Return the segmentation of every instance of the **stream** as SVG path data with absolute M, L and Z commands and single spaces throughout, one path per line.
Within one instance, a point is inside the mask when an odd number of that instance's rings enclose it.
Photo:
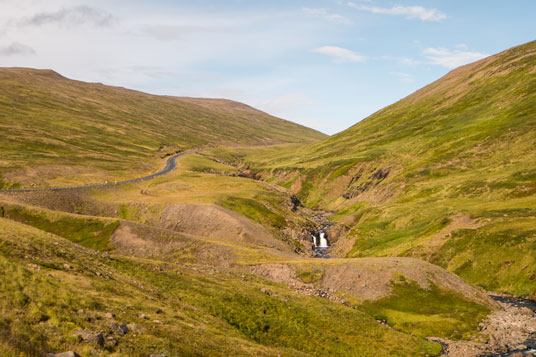
M 500 294 L 489 294 L 492 298 L 503 306 L 507 306 L 507 310 L 511 311 L 515 314 L 521 314 L 526 317 L 530 317 L 530 320 L 525 320 L 515 319 L 511 325 L 512 327 L 516 326 L 520 326 L 526 331 L 526 335 L 524 336 L 522 344 L 526 348 L 518 349 L 514 348 L 505 353 L 491 354 L 495 357 L 522 356 L 536 356 L 536 337 L 535 324 L 529 322 L 536 321 L 536 301 Z

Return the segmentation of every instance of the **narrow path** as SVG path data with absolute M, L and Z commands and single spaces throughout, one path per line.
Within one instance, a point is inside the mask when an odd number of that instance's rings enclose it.
M 145 181 L 167 174 L 176 169 L 177 165 L 177 158 L 187 155 L 192 154 L 198 151 L 189 151 L 174 155 L 168 158 L 166 164 L 165 168 L 155 173 L 146 176 L 128 180 L 111 183 L 95 184 L 76 186 L 63 187 L 43 188 L 19 189 L 0 189 L 0 192 L 6 193 L 13 192 L 25 192 L 48 191 L 58 191 L 75 190 L 91 188 L 96 188 L 121 185 L 138 182 Z

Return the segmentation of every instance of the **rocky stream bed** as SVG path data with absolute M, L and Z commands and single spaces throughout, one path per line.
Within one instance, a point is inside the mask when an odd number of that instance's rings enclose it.
M 536 356 L 536 301 L 518 298 L 508 295 L 490 292 L 488 295 L 499 304 L 500 309 L 494 312 L 484 321 L 480 325 L 480 331 L 483 336 L 488 336 L 487 340 L 481 340 L 477 337 L 471 342 L 452 341 L 439 338 L 429 338 L 429 340 L 441 343 L 444 347 L 442 356 L 462 357 L 485 356 L 508 356 L 512 357 L 529 356 Z

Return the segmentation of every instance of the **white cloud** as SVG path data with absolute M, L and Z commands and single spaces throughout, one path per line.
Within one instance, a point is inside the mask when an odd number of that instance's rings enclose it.
M 351 22 L 349 19 L 339 14 L 333 13 L 331 13 L 328 9 L 324 8 L 302 8 L 302 13 L 306 15 L 307 16 L 315 17 L 319 17 L 324 19 L 328 21 L 346 24 L 350 24 Z
M 34 49 L 26 45 L 16 42 L 12 42 L 9 46 L 1 47 L 0 48 L 0 55 L 6 56 L 27 55 L 31 55 L 36 53 Z
M 348 49 L 343 48 L 335 46 L 324 46 L 314 49 L 313 52 L 330 56 L 330 57 L 334 58 L 335 62 L 339 63 L 348 62 L 365 62 L 368 58 Z
M 409 19 L 413 19 L 417 18 L 423 21 L 441 21 L 447 17 L 447 15 L 436 9 L 427 9 L 423 7 L 419 6 L 394 6 L 390 8 L 378 7 L 361 5 L 351 2 L 347 2 L 348 6 L 363 11 L 367 11 L 376 14 L 381 14 L 396 15 L 405 16 Z
M 102 10 L 82 5 L 68 8 L 63 8 L 59 10 L 51 12 L 39 12 L 30 17 L 23 19 L 20 23 L 21 25 L 32 26 L 40 26 L 52 24 L 73 26 L 76 25 L 89 24 L 97 26 L 109 26 L 114 23 L 115 19 L 111 14 Z
M 428 60 L 433 64 L 440 65 L 450 69 L 458 67 L 462 65 L 476 61 L 489 56 L 489 54 L 477 52 L 466 51 L 456 50 L 452 50 L 445 48 L 427 48 L 422 52 Z

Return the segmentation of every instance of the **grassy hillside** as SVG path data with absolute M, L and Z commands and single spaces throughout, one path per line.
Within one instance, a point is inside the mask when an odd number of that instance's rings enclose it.
M 0 169 L 2 186 L 38 184 L 53 185 L 129 177 L 159 168 L 165 156 L 178 150 L 214 145 L 219 147 L 180 158 L 178 170 L 152 180 L 115 187 L 70 191 L 0 192 L 0 326 L 0 355 L 37 355 L 74 349 L 85 357 L 99 351 L 100 355 L 352 355 L 438 355 L 443 347 L 424 338 L 433 336 L 458 340 L 487 340 L 477 327 L 497 304 L 466 280 L 490 289 L 531 296 L 536 290 L 536 105 L 536 41 L 459 69 L 336 136 L 317 142 L 323 135 L 232 102 L 152 96 L 123 89 L 71 81 L 52 72 L 17 69 L 0 70 Z M 320 209 L 335 225 L 328 230 L 334 259 L 311 259 L 310 231 L 324 224 L 312 209 Z M 302 209 L 292 194 L 296 195 L 306 207 Z
M 70 80 L 52 71 L 21 68 L 1 68 L 0 74 L 0 186 L 11 186 L 18 183 L 25 186 L 31 183 L 46 184 L 72 182 L 93 182 L 97 179 L 110 180 L 151 171 L 162 166 L 162 162 L 156 160 L 172 152 L 204 146 L 233 145 L 263 145 L 286 142 L 309 142 L 321 139 L 324 135 L 311 129 L 268 115 L 243 104 L 226 100 L 183 98 L 151 95 L 126 89 Z
M 293 211 L 288 192 L 260 181 L 234 176 L 240 170 L 198 154 L 181 158 L 179 168 L 166 176 L 129 185 L 89 191 L 63 192 L 0 193 L 0 252 L 7 262 L 1 283 L 5 296 L 17 295 L 18 288 L 29 297 L 22 302 L 5 299 L 6 333 L 0 337 L 0 352 L 9 355 L 21 351 L 28 355 L 43 351 L 74 350 L 88 356 L 93 348 L 107 354 L 228 355 L 436 355 L 442 350 L 440 345 L 426 342 L 425 337 L 436 336 L 455 339 L 485 338 L 476 328 L 493 306 L 483 293 L 443 269 L 412 259 L 311 259 L 295 253 L 310 251 L 309 231 L 314 224 L 306 209 Z M 80 330 L 103 331 L 107 341 L 103 346 L 75 338 Z M 122 336 L 113 331 L 113 323 L 135 324 L 143 329 Z M 434 310 L 424 306 L 414 295 L 434 301 Z M 292 280 L 278 279 L 281 270 L 291 272 Z M 329 292 L 329 297 L 308 296 L 314 291 Z M 383 319 L 397 330 L 377 323 L 377 319 Z M 106 317 L 109 312 L 116 313 L 116 318 Z M 17 325 L 14 315 L 23 323 Z
M 414 256 L 436 263 L 487 289 L 498 290 L 524 295 L 535 295 L 536 288 L 536 148 L 536 42 L 531 42 L 477 62 L 459 68 L 404 99 L 378 112 L 347 130 L 322 141 L 290 150 L 285 146 L 275 149 L 232 150 L 226 153 L 214 151 L 215 156 L 235 156 L 252 163 L 266 180 L 279 184 L 296 193 L 306 205 L 336 212 L 330 219 L 341 224 L 345 233 L 333 249 L 341 255 L 351 257 L 374 256 Z
M 334 355 L 429 355 L 439 353 L 441 346 L 378 324 L 372 317 L 362 312 L 315 297 L 302 296 L 284 287 L 250 275 L 217 272 L 212 274 L 178 264 L 116 256 L 110 257 L 77 245 L 65 239 L 19 223 L 0 218 L 0 273 L 11 278 L 1 280 L 0 298 L 0 353 L 4 356 L 39 356 L 51 352 L 74 350 L 86 357 L 95 349 L 102 355 L 146 356 L 153 353 L 171 355 L 271 355 L 302 356 L 311 354 Z M 117 328 L 122 324 L 129 326 L 126 335 Z

